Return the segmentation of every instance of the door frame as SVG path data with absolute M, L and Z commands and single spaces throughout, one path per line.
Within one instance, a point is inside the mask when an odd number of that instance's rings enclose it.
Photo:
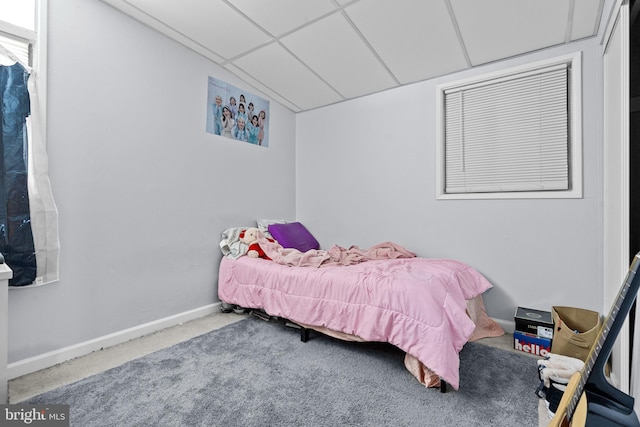
M 629 267 L 629 194 L 629 102 L 629 0 L 617 0 L 602 43 L 603 79 L 603 240 L 603 309 L 607 312 L 614 302 Z M 626 319 L 612 352 L 612 379 L 623 392 L 628 393 L 630 384 L 630 338 L 629 319 Z

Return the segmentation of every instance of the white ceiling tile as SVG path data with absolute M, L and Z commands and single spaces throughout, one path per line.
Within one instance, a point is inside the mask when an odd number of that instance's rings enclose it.
M 437 77 L 478 65 L 596 35 L 600 21 L 607 18 L 620 0 L 267 0 L 101 0 L 221 65 L 247 83 L 296 112 L 334 103 L 405 84 Z
M 571 40 L 575 40 L 596 35 L 598 31 L 598 25 L 601 15 L 601 7 L 604 1 L 605 0 L 581 0 L 575 2 L 574 7 L 571 36 Z
M 299 107 L 291 103 L 286 99 L 276 92 L 267 87 L 261 82 L 255 79 L 251 76 L 247 74 L 241 69 L 232 64 L 228 64 L 224 67 L 235 75 L 239 77 L 244 81 L 248 83 L 262 92 L 268 97 L 279 103 L 283 105 L 292 111 L 297 112 L 302 111 Z
M 335 8 L 330 0 L 272 0 L 266 1 L 244 0 L 228 0 L 231 3 L 255 22 L 274 36 L 279 36 L 303 25 L 317 18 L 334 10 Z
M 404 0 L 368 0 L 356 3 L 345 8 L 347 14 L 401 83 L 410 83 L 466 68 L 467 64 L 444 1 Z
M 290 102 L 304 110 L 341 101 L 343 99 L 330 87 L 310 71 L 278 44 L 272 43 L 234 61 L 233 64 L 272 90 L 279 93 Z
M 175 30 L 205 46 L 222 57 L 229 59 L 246 51 L 258 45 L 268 42 L 271 38 L 232 8 L 220 0 L 182 0 L 178 2 L 171 0 L 126 0 L 131 4 L 143 11 L 153 16 Z
M 485 0 L 481 1 L 473 0 L 451 0 L 451 4 L 463 37 L 469 57 L 473 66 L 559 44 L 564 43 L 566 34 L 570 0 Z
M 355 97 L 390 88 L 395 85 L 393 78 L 382 65 L 344 17 L 339 13 L 330 15 L 280 40 L 283 44 L 341 94 L 348 98 Z

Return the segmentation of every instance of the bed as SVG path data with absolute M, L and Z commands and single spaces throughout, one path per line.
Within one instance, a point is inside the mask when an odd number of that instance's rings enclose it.
M 263 310 L 270 315 L 286 319 L 305 328 L 313 329 L 340 339 L 389 342 L 406 352 L 405 365 L 418 381 L 429 387 L 441 387 L 448 382 L 455 390 L 459 388 L 459 353 L 466 342 L 485 337 L 502 335 L 504 330 L 486 315 L 482 294 L 492 287 L 486 278 L 473 268 L 457 260 L 422 258 L 392 242 L 385 242 L 364 250 L 355 246 L 344 248 L 334 245 L 328 251 L 320 250 L 317 242 L 300 223 L 270 224 L 263 233 L 259 233 L 258 243 L 265 253 L 263 257 L 246 257 L 249 243 L 238 237 L 245 232 L 240 228 L 226 229 L 220 245 L 224 254 L 219 267 L 218 296 L 222 302 L 246 308 Z M 279 230 L 295 229 L 296 240 L 292 243 L 290 237 Z M 301 241 L 299 233 L 308 234 Z

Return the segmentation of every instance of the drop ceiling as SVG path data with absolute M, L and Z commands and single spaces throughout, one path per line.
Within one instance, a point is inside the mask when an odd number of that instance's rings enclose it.
M 161 32 L 215 62 L 267 96 L 296 112 L 304 111 L 466 69 L 476 66 L 597 35 L 602 18 L 608 15 L 611 1 L 605 0 L 101 0 L 137 20 Z

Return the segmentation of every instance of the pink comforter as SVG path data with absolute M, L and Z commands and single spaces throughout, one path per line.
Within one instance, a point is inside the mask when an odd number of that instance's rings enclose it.
M 475 325 L 466 313 L 467 301 L 481 294 L 492 286 L 481 274 L 471 267 L 460 262 L 446 259 L 408 258 L 373 260 L 346 266 L 325 266 L 321 268 L 286 266 L 264 259 L 244 257 L 234 260 L 223 256 L 219 272 L 218 294 L 221 301 L 249 308 L 262 308 L 271 315 L 283 317 L 302 324 L 322 327 L 357 336 L 367 341 L 389 342 L 413 356 L 457 390 L 459 386 L 459 352 L 474 332 Z

